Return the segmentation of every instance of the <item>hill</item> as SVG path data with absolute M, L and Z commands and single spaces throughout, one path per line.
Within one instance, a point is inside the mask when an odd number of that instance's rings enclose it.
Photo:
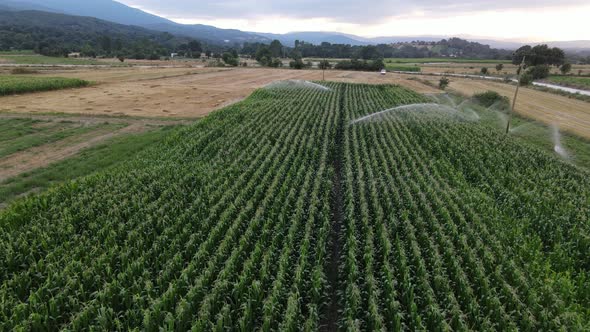
M 187 25 L 179 24 L 167 19 L 147 13 L 138 9 L 132 8 L 116 1 L 106 0 L 79 1 L 77 0 L 28 0 L 25 2 L 18 2 L 7 0 L 0 0 L 0 7 L 9 8 L 13 10 L 28 10 L 32 9 L 79 16 L 89 16 L 104 20 L 127 25 L 134 25 L 154 30 L 162 31 L 219 44 L 229 44 L 247 42 L 270 42 L 266 38 L 237 30 L 220 29 L 212 26 L 202 25 Z
M 369 41 L 363 41 L 360 37 L 334 32 L 315 32 L 292 32 L 284 34 L 262 33 L 256 33 L 262 36 L 268 37 L 270 39 L 277 39 L 283 44 L 289 47 L 293 47 L 296 40 L 303 41 L 318 45 L 323 42 L 327 42 L 333 44 L 342 44 L 356 46 L 365 46 L 373 43 Z
M 33 49 L 44 55 L 64 55 L 71 51 L 79 51 L 86 47 L 108 53 L 114 52 L 139 57 L 155 53 L 163 55 L 181 43 L 189 41 L 187 37 L 176 37 L 169 33 L 150 30 L 141 27 L 118 24 L 90 17 L 84 17 L 31 10 L 27 11 L 0 11 L 0 45 L 3 50 L 18 49 Z

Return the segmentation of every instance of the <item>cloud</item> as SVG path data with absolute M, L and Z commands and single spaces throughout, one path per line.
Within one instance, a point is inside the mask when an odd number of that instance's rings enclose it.
M 337 22 L 363 24 L 373 24 L 382 22 L 393 17 L 402 17 L 426 15 L 432 17 L 447 16 L 451 13 L 459 14 L 475 11 L 493 11 L 524 8 L 538 8 L 548 6 L 571 6 L 587 4 L 587 0 L 564 0 L 557 3 L 553 0 L 525 0 L 518 2 L 511 0 L 480 0 L 476 1 L 436 0 L 393 1 L 389 0 L 325 0 L 321 1 L 309 0 L 282 1 L 270 0 L 245 1 L 241 0 L 178 0 L 170 2 L 165 2 L 158 0 L 118 0 L 123 3 L 163 15 L 172 19 L 200 19 L 204 20 L 225 19 L 261 19 L 267 16 L 279 16 L 300 19 L 324 18 Z

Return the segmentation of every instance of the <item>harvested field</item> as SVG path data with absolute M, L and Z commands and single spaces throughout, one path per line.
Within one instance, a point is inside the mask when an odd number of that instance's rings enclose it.
M 80 90 L 62 91 L 58 93 L 40 93 L 33 96 L 11 96 L 2 99 L 1 111 L 25 113 L 63 113 L 96 115 L 166 117 L 201 117 L 234 101 L 238 101 L 246 97 L 254 90 L 274 81 L 292 79 L 319 80 L 323 77 L 321 71 L 302 71 L 247 68 L 233 69 L 205 68 L 198 69 L 176 68 L 147 68 L 143 69 L 131 68 L 120 69 L 59 71 L 59 75 L 63 77 L 84 78 L 101 84 Z M 375 73 L 357 72 L 326 71 L 326 80 L 345 82 L 372 83 L 395 83 L 423 93 L 436 93 L 435 89 L 417 82 L 408 80 L 398 75 L 379 76 Z

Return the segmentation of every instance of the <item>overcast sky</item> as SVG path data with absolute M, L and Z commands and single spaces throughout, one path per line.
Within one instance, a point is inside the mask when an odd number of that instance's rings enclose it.
M 257 0 L 253 1 L 235 0 L 176 0 L 172 1 L 150 0 L 117 0 L 123 3 L 170 19 L 180 23 L 198 23 L 249 31 L 279 33 L 294 31 L 336 31 L 369 37 L 382 36 L 454 35 L 488 37 L 499 39 L 529 41 L 590 40 L 590 0 L 584 0 L 470 0 L 388 0 L 320 0 Z

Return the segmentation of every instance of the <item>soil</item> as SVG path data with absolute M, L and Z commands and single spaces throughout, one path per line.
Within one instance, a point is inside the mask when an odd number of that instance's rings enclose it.
M 83 78 L 99 83 L 87 88 L 45 92 L 25 95 L 3 97 L 0 110 L 23 113 L 61 113 L 94 115 L 197 118 L 204 116 L 217 109 L 244 98 L 257 89 L 277 80 L 295 79 L 320 80 L 322 76 L 321 71 L 303 71 L 257 68 L 222 69 L 218 68 L 104 68 L 97 69 L 56 70 L 42 75 Z M 435 89 L 415 81 L 411 81 L 398 75 L 381 76 L 375 73 L 357 72 L 326 71 L 326 79 L 335 81 L 369 83 L 396 83 L 423 93 L 434 93 Z

